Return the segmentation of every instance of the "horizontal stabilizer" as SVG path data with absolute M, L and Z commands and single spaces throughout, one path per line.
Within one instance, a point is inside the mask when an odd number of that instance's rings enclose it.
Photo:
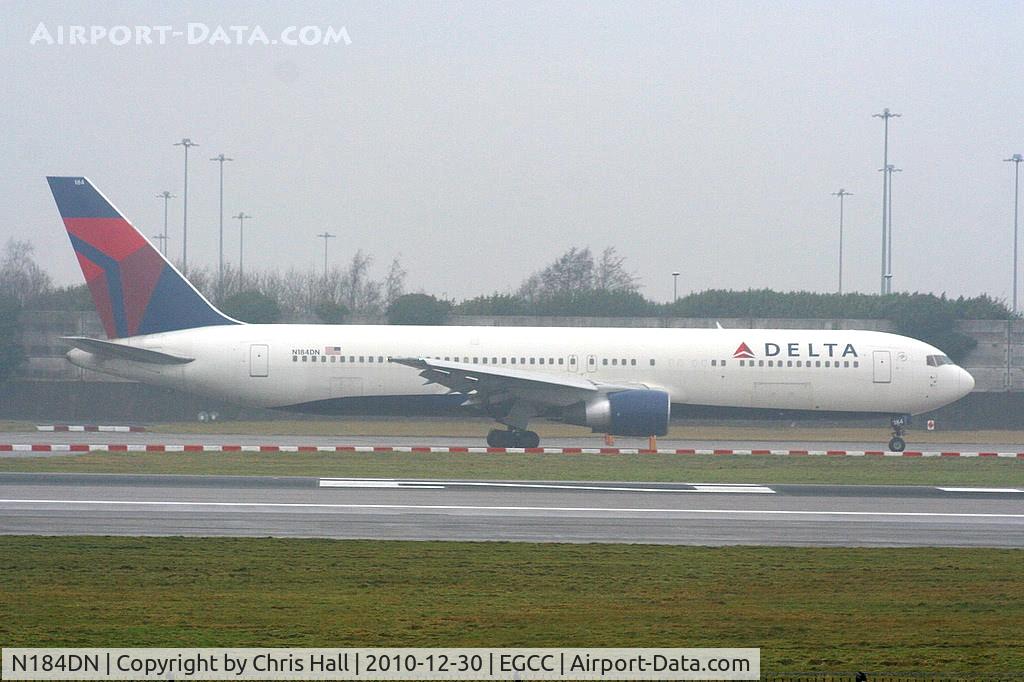
M 63 341 L 74 347 L 92 354 L 112 358 L 144 363 L 166 365 L 186 364 L 192 362 L 194 358 L 178 356 L 162 352 L 125 345 L 119 343 L 84 337 L 62 337 Z

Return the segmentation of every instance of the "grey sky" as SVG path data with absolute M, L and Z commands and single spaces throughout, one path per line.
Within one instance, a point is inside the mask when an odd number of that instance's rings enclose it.
M 838 204 L 830 192 L 847 188 L 846 289 L 877 292 L 879 278 L 882 123 L 870 116 L 887 106 L 904 115 L 891 124 L 890 159 L 905 170 L 894 178 L 894 289 L 1010 296 L 1013 173 L 1003 158 L 1023 150 L 1024 4 L 946 2 L 480 3 L 4 3 L 0 7 L 0 72 L 4 76 L 0 236 L 32 239 L 42 265 L 64 284 L 82 280 L 43 177 L 47 174 L 86 174 L 148 235 L 162 226 L 161 189 L 181 195 L 182 153 L 171 144 L 186 135 L 201 144 L 191 155 L 189 263 L 216 262 L 217 164 L 206 160 L 222 151 L 237 160 L 226 165 L 226 214 L 247 211 L 258 218 L 246 227 L 246 268 L 318 267 L 324 228 L 341 235 L 329 245 L 338 264 L 360 248 L 374 255 L 380 275 L 394 255 L 402 258 L 411 288 L 459 298 L 508 289 L 571 245 L 617 246 L 656 301 L 671 298 L 671 271 L 681 270 L 680 292 L 710 288 L 835 289 Z M 287 26 L 345 27 L 352 43 L 327 46 L 29 45 L 40 21 L 53 31 L 60 25 L 258 25 L 273 39 Z M 181 198 L 171 204 L 172 254 L 181 249 Z M 227 221 L 227 258 L 237 261 L 237 221 Z

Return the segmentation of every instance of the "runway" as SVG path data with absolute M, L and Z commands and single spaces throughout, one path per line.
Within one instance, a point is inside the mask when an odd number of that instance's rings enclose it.
M 1024 488 L 989 488 L 669 483 L 335 479 L 304 477 L 188 476 L 87 474 L 0 474 L 0 534 L 250 536 L 433 540 L 635 543 L 703 545 L 876 546 L 947 546 L 1024 547 Z

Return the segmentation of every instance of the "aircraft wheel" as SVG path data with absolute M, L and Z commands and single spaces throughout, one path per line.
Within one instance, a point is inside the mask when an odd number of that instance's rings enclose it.
M 512 439 L 509 431 L 502 429 L 493 429 L 487 434 L 486 441 L 488 446 L 494 448 L 499 448 L 510 447 Z
M 903 452 L 906 447 L 906 443 L 904 439 L 898 436 L 894 436 L 889 442 L 888 446 L 890 451 L 895 452 Z
M 516 433 L 515 439 L 517 447 L 530 448 L 535 448 L 539 446 L 539 436 L 536 432 L 530 431 L 520 431 Z

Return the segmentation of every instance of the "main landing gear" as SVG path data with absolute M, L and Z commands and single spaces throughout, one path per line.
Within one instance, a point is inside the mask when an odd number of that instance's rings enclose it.
M 534 448 L 539 446 L 539 437 L 537 433 L 532 431 L 512 428 L 506 430 L 500 429 L 494 429 L 489 432 L 486 439 L 488 447 L 501 448 L 517 447 L 526 448 Z
M 910 419 L 907 415 L 896 415 L 891 417 L 891 423 L 893 434 L 888 444 L 889 450 L 893 452 L 903 452 L 906 447 L 906 442 L 903 437 L 905 434 L 906 427 L 909 423 Z

